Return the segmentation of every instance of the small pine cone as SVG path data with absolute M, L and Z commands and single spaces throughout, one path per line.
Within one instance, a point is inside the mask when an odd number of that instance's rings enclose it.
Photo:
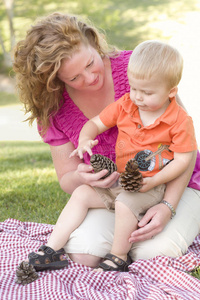
M 38 275 L 34 267 L 27 262 L 23 260 L 17 268 L 16 273 L 16 283 L 20 284 L 25 285 L 34 281 L 38 278 Z
M 119 181 L 121 186 L 125 190 L 133 192 L 139 191 L 139 190 L 142 186 L 141 181 L 142 183 L 142 175 L 139 170 L 137 161 L 133 158 L 128 161 L 125 167 L 125 171 L 122 173 L 121 173 Z
M 93 154 L 90 159 L 90 163 L 93 168 L 95 173 L 96 173 L 104 169 L 107 169 L 108 171 L 109 172 L 100 179 L 103 179 L 107 177 L 112 173 L 115 171 L 117 171 L 117 167 L 115 163 L 110 159 L 109 158 L 99 154 Z

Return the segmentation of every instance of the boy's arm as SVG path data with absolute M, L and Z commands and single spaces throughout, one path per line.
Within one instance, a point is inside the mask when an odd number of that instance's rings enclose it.
M 130 242 L 138 242 L 150 239 L 154 236 L 161 232 L 169 221 L 171 217 L 171 212 L 169 208 L 164 204 L 160 203 L 150 208 L 140 222 L 138 223 L 139 229 L 135 230 L 131 235 Z M 165 194 L 163 199 L 172 205 L 174 209 L 176 209 L 184 191 L 188 184 L 194 169 L 196 158 L 197 151 L 192 151 L 193 155 L 192 161 L 186 171 L 176 178 L 168 183 L 166 189 Z
M 92 151 L 91 150 L 94 146 L 98 144 L 98 140 L 95 140 L 96 136 L 109 129 L 109 127 L 105 126 L 100 119 L 99 116 L 96 116 L 90 120 L 87 122 L 86 122 L 81 131 L 79 137 L 79 141 L 77 149 L 74 150 L 70 155 L 70 157 L 77 155 L 82 159 L 83 157 L 83 153 L 87 152 L 91 155 L 92 155 Z
M 144 178 L 143 181 L 143 185 L 141 189 L 140 188 L 140 192 L 145 192 L 152 188 L 161 184 L 169 182 L 173 180 L 185 172 L 185 170 L 189 167 L 191 162 L 192 162 L 193 152 L 187 152 L 185 153 L 174 153 L 174 159 L 159 172 L 155 175 L 151 177 Z

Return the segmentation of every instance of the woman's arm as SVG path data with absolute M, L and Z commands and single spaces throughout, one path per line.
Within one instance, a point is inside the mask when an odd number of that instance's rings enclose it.
M 138 225 L 140 228 L 132 233 L 129 242 L 137 242 L 145 240 L 150 239 L 157 234 L 162 231 L 171 218 L 171 212 L 169 208 L 164 204 L 160 203 L 149 209 Z M 168 202 L 176 209 L 183 193 L 188 184 L 194 169 L 195 164 L 196 160 L 196 151 L 194 151 L 192 161 L 190 165 L 187 170 L 178 177 L 167 184 L 166 193 L 165 191 L 164 200 Z
M 75 149 L 74 145 L 70 142 L 66 143 L 66 144 L 58 146 L 50 146 L 53 162 L 60 185 L 63 191 L 70 194 L 81 184 L 88 184 L 92 186 L 102 187 L 106 188 L 112 186 L 120 176 L 117 172 L 112 173 L 111 175 L 104 179 L 99 179 L 102 177 L 109 171 L 103 170 L 97 173 L 93 173 L 92 170 L 93 170 L 91 166 L 86 164 L 77 156 L 73 157 L 74 158 L 69 158 L 70 153 Z

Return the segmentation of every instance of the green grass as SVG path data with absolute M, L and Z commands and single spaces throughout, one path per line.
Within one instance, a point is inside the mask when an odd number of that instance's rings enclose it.
M 190 275 L 191 275 L 196 278 L 200 280 L 200 266 L 199 266 L 196 268 L 191 272 L 190 271 Z
M 20 102 L 17 96 L 17 95 L 10 93 L 4 92 L 0 92 L 0 107 L 12 105 L 16 105 L 21 103 Z
M 14 218 L 23 221 L 30 221 L 34 222 L 54 224 L 56 221 L 69 196 L 64 193 L 60 188 L 52 162 L 48 145 L 41 142 L 0 142 L 0 206 L 1 208 L 0 221 L 3 221 L 8 218 Z

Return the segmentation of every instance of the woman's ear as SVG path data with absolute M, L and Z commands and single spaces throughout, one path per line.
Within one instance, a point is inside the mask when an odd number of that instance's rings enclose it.
M 178 87 L 176 86 L 174 87 L 170 90 L 169 95 L 170 98 L 175 97 L 178 91 Z

